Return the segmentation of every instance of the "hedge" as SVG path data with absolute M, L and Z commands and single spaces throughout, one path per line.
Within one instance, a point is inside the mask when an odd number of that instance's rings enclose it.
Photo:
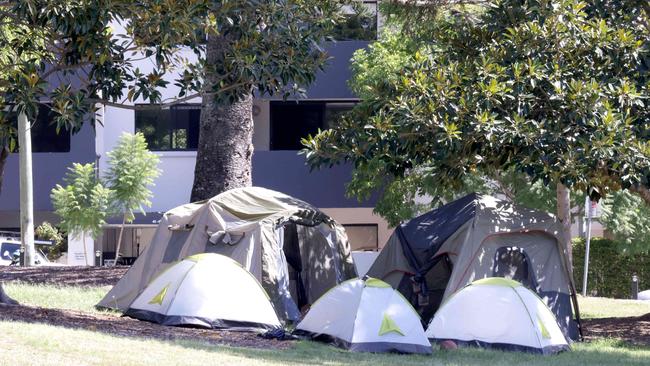
M 639 291 L 650 289 L 650 253 L 637 253 L 633 254 L 625 253 L 622 244 L 612 240 L 601 238 L 592 238 L 590 246 L 590 256 L 588 280 L 588 295 L 593 296 L 621 298 L 631 298 L 631 280 L 634 273 L 639 277 Z M 576 283 L 577 290 L 580 294 L 582 290 L 584 263 L 585 239 L 580 238 L 573 241 L 574 278 Z

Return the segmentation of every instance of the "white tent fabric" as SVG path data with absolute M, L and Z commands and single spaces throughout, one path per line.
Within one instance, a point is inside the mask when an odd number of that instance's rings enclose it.
M 461 345 L 473 345 L 489 348 L 523 351 L 534 353 L 550 354 L 570 349 L 568 343 L 557 323 L 554 315 L 536 294 L 516 281 L 495 277 L 476 281 L 454 294 L 443 304 L 430 323 L 426 332 L 427 337 L 437 341 L 452 340 Z
M 307 336 L 317 340 L 324 340 L 351 351 L 368 352 L 431 353 L 431 345 L 426 337 L 418 315 L 401 294 L 382 281 L 371 278 L 365 279 L 354 279 L 342 283 L 325 294 L 317 301 L 296 328 L 296 334 Z
M 188 257 L 172 266 L 154 278 L 128 308 L 125 315 L 166 325 L 186 325 L 216 328 L 262 328 L 267 329 L 281 327 L 280 322 L 268 296 L 254 276 L 235 261 L 222 255 L 211 253 L 205 253 Z

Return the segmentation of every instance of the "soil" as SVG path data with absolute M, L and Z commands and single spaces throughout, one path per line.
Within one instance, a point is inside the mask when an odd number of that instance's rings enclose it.
M 0 269 L 0 282 L 9 281 L 18 281 L 37 284 L 54 284 L 62 286 L 114 286 L 130 267 L 127 266 L 104 267 L 64 266 L 59 267 L 49 266 L 22 267 L 14 266 L 2 266 Z
M 204 329 L 166 326 L 125 317 L 121 317 L 111 313 L 87 313 L 79 311 L 43 308 L 18 305 L 6 305 L 0 304 L 0 320 L 18 321 L 30 323 L 41 323 L 75 329 L 81 329 L 127 337 L 151 338 L 165 340 L 192 340 L 212 344 L 265 349 L 287 349 L 294 345 L 295 341 L 282 341 L 271 339 L 265 339 L 252 332 Z
M 611 318 L 604 318 L 583 320 L 583 327 L 586 329 L 585 334 L 585 340 L 590 341 L 600 338 L 614 338 L 619 339 L 627 343 L 640 346 L 650 346 L 650 313 L 639 317 Z

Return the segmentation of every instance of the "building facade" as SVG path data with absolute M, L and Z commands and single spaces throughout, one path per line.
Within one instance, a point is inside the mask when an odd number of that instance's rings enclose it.
M 382 218 L 373 214 L 373 201 L 360 202 L 345 195 L 345 184 L 350 180 L 351 169 L 348 165 L 310 172 L 303 156 L 299 155 L 301 138 L 327 127 L 343 112 L 353 107 L 357 100 L 348 87 L 347 82 L 350 76 L 350 59 L 355 51 L 365 47 L 377 36 L 377 20 L 376 1 L 363 1 L 368 10 L 364 19 L 351 19 L 350 24 L 337 30 L 337 42 L 327 43 L 325 47 L 331 58 L 328 66 L 308 89 L 306 99 L 284 101 L 272 98 L 255 98 L 253 111 L 254 125 L 253 184 L 285 193 L 308 202 L 321 209 L 346 227 L 354 250 L 376 250 L 387 241 L 391 229 Z M 44 130 L 43 135 L 34 134 L 34 189 L 36 225 L 45 220 L 56 222 L 49 196 L 52 188 L 62 180 L 67 168 L 74 162 L 84 163 L 97 162 L 101 174 L 107 167 L 107 152 L 113 148 L 122 133 L 143 132 L 151 149 L 159 156 L 162 173 L 152 188 L 153 194 L 152 205 L 146 215 L 138 215 L 134 223 L 130 224 L 124 232 L 121 255 L 129 259 L 137 257 L 150 241 L 159 218 L 167 210 L 189 202 L 193 179 L 198 137 L 201 101 L 197 99 L 167 109 L 141 110 L 101 107 L 97 113 L 95 127 L 88 123 L 76 134 L 48 135 L 47 111 L 37 125 Z M 0 228 L 19 228 L 19 209 L 18 156 L 14 153 L 8 160 L 3 190 L 0 196 Z M 94 244 L 94 249 L 101 251 L 104 259 L 114 258 L 117 240 L 119 219 L 111 219 L 107 224 L 102 235 Z M 171 86 L 163 91 L 163 99 L 174 97 L 178 91 Z M 147 63 L 143 62 L 140 68 L 146 72 Z

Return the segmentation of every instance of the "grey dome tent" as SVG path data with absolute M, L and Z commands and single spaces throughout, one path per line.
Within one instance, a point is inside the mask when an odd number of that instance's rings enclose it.
M 398 226 L 366 275 L 381 279 L 400 291 L 419 312 L 426 325 L 434 315 L 441 303 L 457 291 L 476 280 L 491 277 L 503 277 L 515 280 L 534 291 L 553 312 L 563 332 L 569 338 L 576 340 L 581 333 L 578 307 L 572 275 L 569 271 L 566 253 L 561 246 L 559 224 L 555 217 L 546 213 L 526 208 L 486 195 L 470 194 Z
M 356 277 L 348 240 L 343 227 L 332 219 L 307 203 L 281 193 L 258 187 L 249 187 L 230 190 L 205 201 L 187 204 L 168 211 L 163 216 L 150 244 L 123 277 L 99 303 L 98 307 L 126 311 L 136 298 L 156 275 L 183 258 L 201 253 L 215 253 L 224 255 L 237 261 L 257 279 L 268 294 L 279 319 L 284 322 L 294 322 L 300 317 L 300 309 L 311 304 L 329 289 L 346 280 Z M 227 280 L 215 277 L 214 281 Z

